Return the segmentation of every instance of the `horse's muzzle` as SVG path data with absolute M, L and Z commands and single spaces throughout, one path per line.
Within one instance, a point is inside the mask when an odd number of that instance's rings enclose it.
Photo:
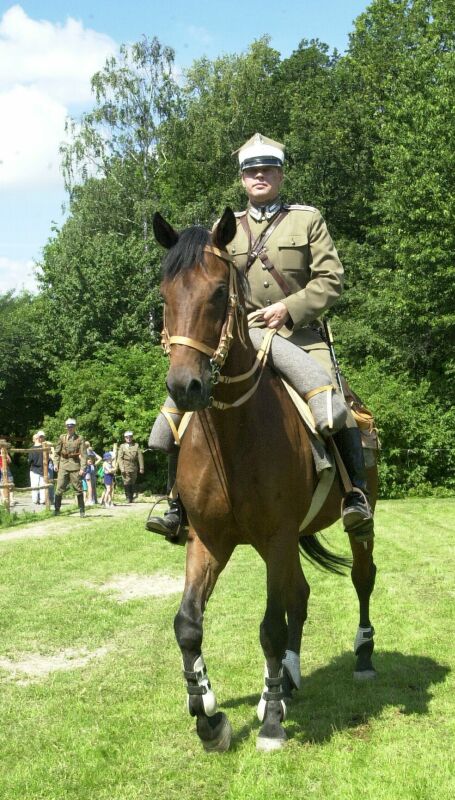
M 169 394 L 173 399 L 177 408 L 183 411 L 197 411 L 208 407 L 211 401 L 212 385 L 210 372 L 207 369 L 207 375 L 197 376 L 189 370 L 183 367 L 171 368 L 168 374 L 166 383 Z

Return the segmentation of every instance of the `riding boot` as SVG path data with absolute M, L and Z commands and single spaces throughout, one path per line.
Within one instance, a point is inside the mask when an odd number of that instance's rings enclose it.
M 372 532 L 373 515 L 368 496 L 368 490 L 366 478 L 366 471 L 360 432 L 358 428 L 350 428 L 344 427 L 333 436 L 341 457 L 354 489 L 345 496 L 342 507 L 342 519 L 345 531 L 353 533 L 359 532 L 359 529 Z
M 129 490 L 129 503 L 133 503 L 134 501 L 135 486 L 132 484 L 130 484 L 128 488 Z
M 85 509 L 84 498 L 83 494 L 78 494 L 77 496 L 77 500 L 78 504 L 80 517 L 85 517 Z
M 179 449 L 175 447 L 172 453 L 168 454 L 168 475 L 167 490 L 169 507 L 163 517 L 159 516 L 149 516 L 145 526 L 147 530 L 163 535 L 171 539 L 178 539 L 181 526 L 187 523 L 186 513 L 182 502 L 179 497 L 173 498 L 169 497 L 176 480 Z
M 54 515 L 59 515 L 60 513 L 61 506 L 62 500 L 62 496 L 57 494 L 56 493 L 54 500 Z

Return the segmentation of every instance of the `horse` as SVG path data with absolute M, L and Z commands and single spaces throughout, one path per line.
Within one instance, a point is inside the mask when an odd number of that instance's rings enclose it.
M 164 258 L 161 292 L 164 303 L 163 345 L 170 358 L 166 387 L 179 409 L 193 412 L 180 446 L 177 476 L 178 491 L 189 518 L 185 582 L 182 600 L 174 621 L 175 634 L 182 655 L 190 715 L 196 718 L 196 731 L 206 752 L 223 752 L 229 748 L 232 731 L 227 715 L 218 710 L 202 652 L 204 611 L 220 575 L 238 544 L 251 544 L 266 564 L 266 608 L 258 633 L 265 658 L 264 685 L 257 709 L 261 725 L 255 746 L 260 750 L 278 750 L 287 739 L 283 724 L 291 695 L 300 685 L 300 646 L 310 590 L 301 566 L 301 550 L 322 567 L 338 573 L 349 564 L 359 603 L 359 623 L 354 648 L 356 656 L 355 677 L 369 679 L 376 675 L 371 659 L 374 642 L 368 607 L 377 571 L 373 561 L 373 540 L 360 542 L 349 534 L 353 560 L 332 553 L 319 542 L 316 533 L 338 520 L 343 493 L 335 480 L 323 508 L 303 534 L 298 529 L 307 512 L 317 482 L 308 432 L 281 381 L 258 356 L 249 337 L 245 301 L 248 289 L 245 277 L 238 271 L 225 248 L 235 235 L 236 221 L 232 210 L 227 207 L 212 233 L 197 225 L 178 232 L 156 211 L 153 220 L 154 237 L 168 252 Z M 376 496 L 376 473 L 369 471 L 372 506 Z

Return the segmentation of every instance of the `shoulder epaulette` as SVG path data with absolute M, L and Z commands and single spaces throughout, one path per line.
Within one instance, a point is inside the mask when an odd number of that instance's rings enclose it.
M 234 212 L 236 218 L 242 217 L 243 216 L 247 213 L 247 209 L 244 209 L 246 210 Z
M 305 211 L 314 212 L 313 213 L 317 211 L 317 208 L 314 207 L 309 205 L 293 204 L 292 205 L 288 204 L 283 204 L 283 207 L 287 209 L 288 210 L 301 210 Z

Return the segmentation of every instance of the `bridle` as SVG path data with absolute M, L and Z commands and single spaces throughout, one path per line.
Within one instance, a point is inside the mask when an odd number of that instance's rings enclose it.
M 271 330 L 267 332 L 261 347 L 252 366 L 247 372 L 234 376 L 225 376 L 220 374 L 228 355 L 234 336 L 233 331 L 236 320 L 238 335 L 245 350 L 247 346 L 242 329 L 241 320 L 245 310 L 239 301 L 238 286 L 238 274 L 233 262 L 234 258 L 227 252 L 216 247 L 207 245 L 203 251 L 216 255 L 228 264 L 229 272 L 229 278 L 228 299 L 226 316 L 222 326 L 219 342 L 215 349 L 197 340 L 184 336 L 176 335 L 170 336 L 166 326 L 165 311 L 163 313 L 163 328 L 161 336 L 161 344 L 166 355 L 170 358 L 172 345 L 183 345 L 199 351 L 210 357 L 211 377 L 213 387 L 218 383 L 230 384 L 247 380 L 261 367 L 260 379 L 267 359 L 272 337 L 275 331 Z M 211 406 L 223 410 L 241 405 L 253 395 L 259 385 L 259 379 L 251 389 L 234 402 L 229 404 L 211 399 Z

